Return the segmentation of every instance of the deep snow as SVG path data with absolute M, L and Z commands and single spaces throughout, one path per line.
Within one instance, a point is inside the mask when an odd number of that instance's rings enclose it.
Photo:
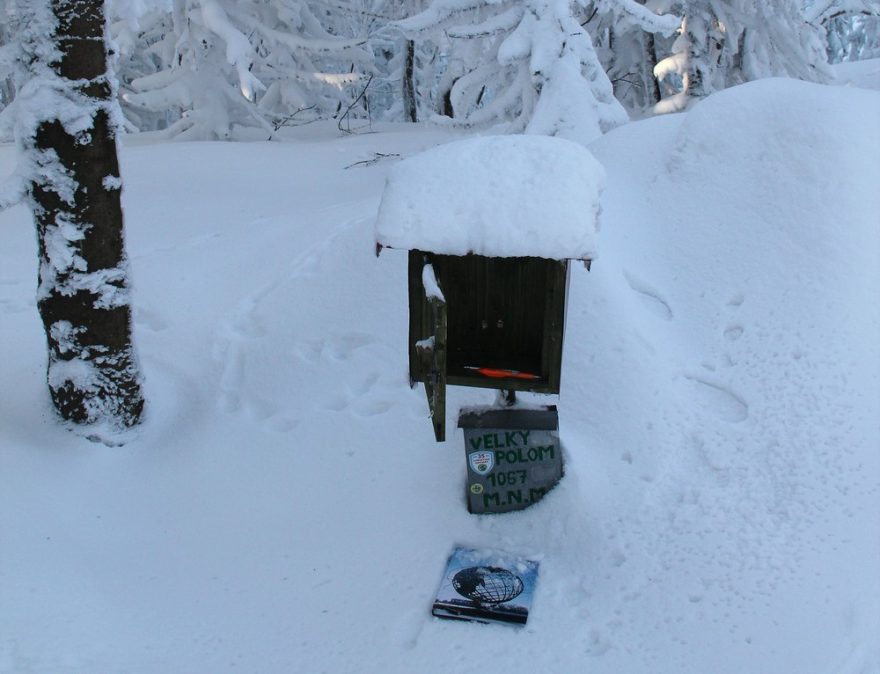
M 554 259 L 592 259 L 596 253 L 596 239 L 601 192 L 606 178 L 602 167 L 584 146 L 554 137 L 530 135 L 502 135 L 470 138 L 443 144 L 401 161 L 390 170 L 376 218 L 376 239 L 379 244 L 396 249 L 428 251 L 441 254 L 461 255 L 474 254 L 493 257 L 533 256 Z
M 406 254 L 394 250 L 374 258 L 373 223 L 390 160 L 344 169 L 379 152 L 408 156 L 453 136 L 416 126 L 382 128 L 379 133 L 339 137 L 333 127 L 307 126 L 289 143 L 150 145 L 130 138 L 122 157 L 129 250 L 133 264 L 137 343 L 147 377 L 148 419 L 122 449 L 93 444 L 59 427 L 48 407 L 44 380 L 45 346 L 34 303 L 36 249 L 30 217 L 21 206 L 0 215 L 0 348 L 0 672 L 415 672 L 543 670 L 561 672 L 880 672 L 880 200 L 880 93 L 772 79 L 721 92 L 684 114 L 630 123 L 589 147 L 606 169 L 599 260 L 590 272 L 573 268 L 559 410 L 568 473 L 539 505 L 520 513 L 479 517 L 466 513 L 461 435 L 434 444 L 424 394 L 408 388 L 406 369 Z M 457 543 L 541 558 L 541 573 L 529 622 L 523 629 L 442 622 L 428 615 L 448 556 Z M 462 404 L 492 401 L 492 391 L 450 389 L 450 416 Z M 11 172 L 14 151 L 0 146 L 0 176 Z

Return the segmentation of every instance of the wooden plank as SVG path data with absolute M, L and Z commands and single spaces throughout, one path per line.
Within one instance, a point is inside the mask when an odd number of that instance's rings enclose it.
M 434 344 L 432 362 L 432 368 L 425 380 L 425 385 L 429 400 L 429 404 L 436 442 L 445 441 L 447 368 L 447 303 L 433 297 L 430 302 L 434 321 Z M 429 380 L 431 385 L 429 390 Z
M 566 292 L 569 264 L 568 260 L 555 262 L 548 269 L 547 299 L 545 307 L 543 356 L 542 369 L 548 374 L 548 387 L 551 393 L 559 393 L 561 381 L 561 369 L 564 333 L 566 301 Z
M 438 442 L 445 440 L 446 396 L 447 374 L 447 303 L 437 298 L 428 298 L 424 288 L 423 271 L 426 264 L 432 264 L 434 256 L 418 251 L 410 251 L 408 263 L 409 319 L 409 360 L 411 385 L 419 381 L 423 382 L 430 411 L 435 437 Z
M 429 310 L 422 283 L 421 276 L 426 257 L 424 253 L 416 250 L 411 250 L 408 257 L 408 288 L 409 310 L 409 337 L 408 342 L 410 383 L 412 387 L 417 382 L 424 381 L 427 369 L 421 357 L 416 348 L 416 343 L 431 336 Z

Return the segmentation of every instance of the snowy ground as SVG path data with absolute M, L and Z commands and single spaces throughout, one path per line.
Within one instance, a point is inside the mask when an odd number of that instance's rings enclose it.
M 774 79 L 719 93 L 683 115 L 644 120 L 613 131 L 590 148 L 608 171 L 598 258 L 591 273 L 573 268 L 560 409 L 567 476 L 542 503 L 522 513 L 478 518 L 465 512 L 462 435 L 434 444 L 423 393 L 407 388 L 405 253 L 373 254 L 373 220 L 390 160 L 344 169 L 379 152 L 406 155 L 450 139 L 450 134 L 415 126 L 342 137 L 331 127 L 305 126 L 298 139 L 283 143 L 128 144 L 122 157 L 128 237 L 135 281 L 137 341 L 147 379 L 149 419 L 122 449 L 93 444 L 60 428 L 49 411 L 43 376 L 45 346 L 34 304 L 36 246 L 28 213 L 21 207 L 0 215 L 0 672 L 295 672 L 300 673 L 518 671 L 633 673 L 779 672 L 864 674 L 880 671 L 880 381 L 880 94 L 856 87 L 826 87 Z M 525 628 L 448 623 L 428 615 L 448 555 L 456 543 L 542 558 L 534 609 Z M 491 392 L 453 389 L 449 407 L 492 400 Z M 15 151 L 0 146 L 0 175 L 10 172 Z

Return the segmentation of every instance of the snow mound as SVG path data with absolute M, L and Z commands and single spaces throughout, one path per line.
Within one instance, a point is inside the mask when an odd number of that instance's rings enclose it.
M 687 115 L 679 128 L 661 183 L 671 195 L 675 185 L 688 184 L 690 197 L 701 205 L 706 229 L 723 220 L 732 220 L 730 230 L 713 234 L 733 237 L 731 244 L 751 256 L 760 256 L 771 229 L 786 233 L 789 243 L 809 255 L 835 256 L 841 264 L 856 251 L 841 249 L 840 228 L 864 235 L 876 234 L 876 213 L 880 211 L 880 193 L 876 189 L 877 169 L 876 158 L 880 153 L 880 96 L 876 91 L 830 87 L 786 79 L 768 79 L 729 89 L 706 99 Z M 845 228 L 839 214 L 849 213 Z
M 436 147 L 401 162 L 390 173 L 380 206 L 376 227 L 376 240 L 381 246 L 402 249 L 415 249 L 454 255 L 476 254 L 499 257 L 532 256 L 556 259 L 590 259 L 595 257 L 601 194 L 605 178 L 604 169 L 588 150 L 573 142 L 551 137 L 535 136 L 492 136 L 463 140 Z
M 876 58 L 866 60 L 840 63 L 833 66 L 838 82 L 843 85 L 876 90 L 880 90 L 880 59 Z

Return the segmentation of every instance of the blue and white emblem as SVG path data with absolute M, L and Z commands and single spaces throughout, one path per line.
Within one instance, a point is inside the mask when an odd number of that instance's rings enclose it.
M 477 451 L 469 454 L 468 459 L 469 465 L 472 471 L 478 474 L 487 474 L 491 472 L 494 467 L 495 461 L 495 456 L 493 452 L 487 451 Z

